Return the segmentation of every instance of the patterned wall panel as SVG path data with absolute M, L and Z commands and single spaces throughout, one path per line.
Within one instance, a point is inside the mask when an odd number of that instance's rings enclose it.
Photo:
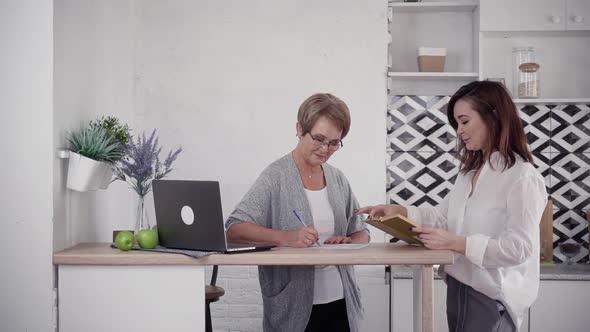
M 564 242 L 572 242 L 581 244 L 581 250 L 572 260 L 578 262 L 588 262 L 588 246 L 589 238 L 587 222 L 585 216 L 590 207 L 590 105 L 578 105 L 561 105 L 551 108 L 550 164 L 550 180 L 549 191 L 554 204 L 554 261 L 564 261 L 566 258 L 558 248 L 558 244 Z
M 388 178 L 387 189 L 388 198 L 391 203 L 406 205 L 415 205 L 419 206 L 424 204 L 434 206 L 441 202 L 446 196 L 453 184 L 457 173 L 458 160 L 452 154 L 445 152 L 419 152 L 411 151 L 399 152 L 391 151 L 389 154 L 389 159 L 387 163 L 387 176 Z
M 554 204 L 554 261 L 559 262 L 566 260 L 557 246 L 561 242 L 575 242 L 581 245 L 580 253 L 572 260 L 579 262 L 588 262 L 588 228 L 584 213 L 590 208 L 590 105 L 548 105 L 531 103 L 518 105 L 520 115 L 537 168 L 544 177 L 550 195 Z M 459 163 L 455 157 L 456 147 L 456 136 L 446 117 L 446 108 L 450 96 L 430 96 L 390 95 L 388 103 L 387 124 L 387 197 L 389 202 L 406 205 L 436 205 L 442 201 L 453 185 L 457 172 Z
M 392 96 L 389 101 L 387 119 L 387 146 L 389 150 L 394 151 L 448 152 L 455 151 L 455 134 L 453 129 L 447 124 L 446 111 L 446 105 L 451 97 L 445 96 L 432 96 L 428 97 L 420 96 Z

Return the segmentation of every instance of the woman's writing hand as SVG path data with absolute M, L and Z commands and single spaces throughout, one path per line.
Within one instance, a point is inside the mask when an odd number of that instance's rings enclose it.
M 389 205 L 380 205 L 363 207 L 356 210 L 355 211 L 356 214 L 368 214 L 370 218 L 377 217 L 386 216 L 400 214 L 407 217 L 407 209 L 399 205 L 393 204 Z
M 352 243 L 352 239 L 350 237 L 342 236 L 334 236 L 327 238 L 324 242 L 324 244 L 337 244 L 348 243 Z
M 286 231 L 286 242 L 287 246 L 304 248 L 314 244 L 319 238 L 318 232 L 314 228 L 308 227 L 302 227 L 296 230 L 290 231 Z
M 418 237 L 424 244 L 427 248 L 432 249 L 436 249 L 451 250 L 463 254 L 465 253 L 465 237 L 457 235 L 451 232 L 442 229 L 427 227 L 415 227 L 411 230 L 420 233 Z

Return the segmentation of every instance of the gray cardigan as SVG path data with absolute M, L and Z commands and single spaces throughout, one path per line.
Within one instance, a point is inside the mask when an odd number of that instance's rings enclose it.
M 291 153 L 271 164 L 265 169 L 226 221 L 227 230 L 234 224 L 252 221 L 266 228 L 282 230 L 294 230 L 301 227 L 292 210 L 296 210 L 310 228 L 313 224 L 311 211 L 300 175 Z M 263 327 L 265 332 L 278 331 L 304 331 L 309 319 L 313 303 L 314 266 L 259 266 L 259 279 L 263 302 L 264 314 Z M 341 171 L 325 163 L 323 167 L 328 195 L 335 219 L 335 235 L 345 236 L 362 230 L 368 232 L 367 227 L 353 211 L 359 206 L 347 180 Z M 352 332 L 359 331 L 359 320 L 362 316 L 363 311 L 360 298 L 360 292 L 356 283 L 353 266 L 338 266 L 342 281 L 350 328 Z

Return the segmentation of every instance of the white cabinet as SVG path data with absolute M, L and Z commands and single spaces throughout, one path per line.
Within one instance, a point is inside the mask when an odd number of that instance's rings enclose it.
M 514 13 L 506 9 L 509 8 L 513 8 L 520 0 L 500 0 L 492 1 L 480 0 L 480 27 L 481 31 L 514 31 L 519 29 L 519 22 L 516 10 Z
M 565 22 L 564 18 L 565 10 L 565 0 L 481 0 L 480 4 L 481 12 L 481 31 L 557 31 L 565 29 Z
M 556 331 L 567 332 L 581 332 L 590 330 L 590 313 L 588 304 L 590 299 L 590 281 L 570 281 L 542 280 L 540 284 L 539 295 L 537 300 L 531 308 L 530 331 L 539 332 L 552 332 Z
M 568 0 L 566 4 L 566 30 L 590 30 L 590 0 Z
M 100 331 L 122 332 L 127 331 L 205 331 L 205 265 L 71 265 L 63 264 L 58 266 L 58 315 L 60 332 Z
M 413 319 L 413 279 L 391 279 L 391 299 L 392 307 L 391 316 L 392 332 L 405 332 L 414 330 Z M 448 332 L 448 328 L 446 316 L 446 284 L 440 279 L 434 279 L 434 295 L 433 299 L 434 303 L 433 307 L 434 315 L 434 331 L 439 332 Z
M 586 0 L 481 0 L 480 4 L 481 12 L 481 31 L 554 31 L 577 30 L 590 30 L 590 1 Z
M 513 47 L 533 46 L 536 52 L 536 62 L 540 64 L 540 97 L 544 99 L 579 98 L 589 98 L 590 77 L 584 69 L 590 67 L 590 59 L 587 55 L 590 51 L 590 34 L 585 32 L 576 32 L 572 30 L 583 30 L 590 31 L 590 0 L 481 0 L 480 5 L 479 62 L 480 78 L 503 78 L 510 90 L 515 89 L 513 79 L 516 69 L 512 61 L 512 51 Z
M 360 323 L 360 331 L 389 331 L 389 293 L 390 289 L 389 280 L 386 279 L 384 266 L 355 266 L 355 270 L 359 287 L 361 292 L 361 299 L 364 310 L 364 318 Z
M 511 15 L 516 15 L 515 19 L 521 24 L 518 30 L 529 31 L 559 31 L 565 29 L 565 22 L 564 18 L 565 12 L 565 0 L 520 0 L 518 9 L 510 8 Z

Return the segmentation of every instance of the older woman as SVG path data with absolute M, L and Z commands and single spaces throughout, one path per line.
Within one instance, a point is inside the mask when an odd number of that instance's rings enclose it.
M 358 203 L 347 180 L 341 171 L 327 164 L 327 160 L 342 146 L 342 140 L 348 133 L 351 121 L 348 107 L 342 100 L 330 94 L 318 93 L 306 99 L 299 108 L 296 127 L 298 143 L 294 150 L 271 164 L 265 169 L 226 221 L 228 242 L 264 243 L 296 247 L 308 247 L 319 242 L 328 244 L 347 243 L 365 243 L 369 241 L 368 230 L 354 210 L 358 208 Z M 259 275 L 264 311 L 263 331 L 358 331 L 358 321 L 362 311 L 359 291 L 352 266 L 259 266 Z

